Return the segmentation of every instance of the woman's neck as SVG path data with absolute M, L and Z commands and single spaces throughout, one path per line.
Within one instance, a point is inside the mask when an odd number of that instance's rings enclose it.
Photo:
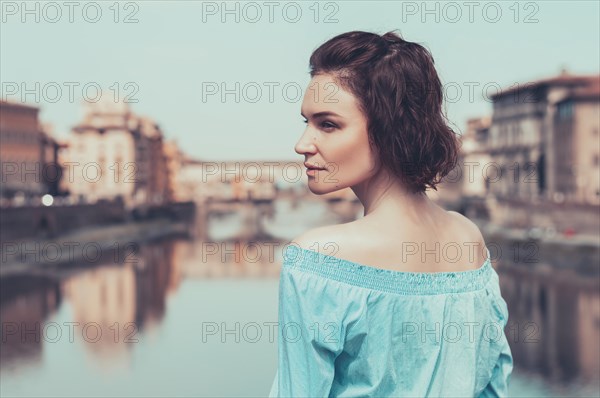
M 418 223 L 422 223 L 424 217 L 427 218 L 435 210 L 440 209 L 424 192 L 412 193 L 405 189 L 400 181 L 378 176 L 365 181 L 359 185 L 352 188 L 354 192 L 363 205 L 365 218 L 383 223 L 390 222 L 394 223 L 398 220 L 403 220 L 407 222 L 413 221 Z

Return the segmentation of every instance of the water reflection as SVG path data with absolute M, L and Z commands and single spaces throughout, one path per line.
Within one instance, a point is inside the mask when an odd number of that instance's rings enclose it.
M 2 325 L 2 337 L 0 353 L 0 364 L 3 370 L 7 369 L 13 369 L 37 363 L 41 360 L 43 344 L 41 324 L 60 305 L 62 297 L 58 282 L 42 277 L 16 277 L 9 280 L 0 280 L 0 297 L 1 301 L 0 312 L 0 317 Z
M 29 277 L 3 279 L 1 310 L 3 327 L 1 370 L 2 392 L 11 395 L 46 395 L 69 396 L 94 395 L 153 395 L 160 391 L 166 396 L 177 395 L 206 396 L 232 395 L 227 379 L 234 359 L 247 384 L 233 395 L 243 395 L 249 391 L 259 395 L 266 389 L 274 365 L 274 342 L 265 337 L 259 342 L 236 341 L 229 331 L 238 323 L 273 322 L 276 318 L 277 292 L 281 242 L 264 242 L 258 243 L 225 242 L 216 248 L 226 253 L 210 252 L 215 243 L 178 239 L 158 242 L 140 246 L 137 254 L 122 265 L 108 263 L 66 274 L 56 279 Z M 203 324 L 219 325 L 226 321 L 224 341 L 217 335 L 205 342 L 201 340 Z M 249 370 L 243 362 L 249 358 L 261 365 Z M 36 384 L 28 382 L 33 375 L 39 380 Z M 66 381 L 65 374 L 78 375 Z M 100 374 L 105 383 L 97 381 Z
M 181 239 L 168 239 L 143 245 L 127 254 L 122 264 L 107 262 L 88 269 L 84 266 L 43 276 L 32 275 L 0 279 L 2 334 L 0 354 L 0 390 L 7 396 L 149 396 L 266 396 L 276 367 L 276 341 L 269 338 L 266 327 L 259 338 L 251 340 L 243 333 L 247 325 L 262 325 L 277 320 L 278 279 L 283 247 L 288 239 L 310 227 L 333 222 L 318 204 L 293 205 L 285 203 L 278 205 L 275 216 L 262 221 L 269 231 L 281 234 L 281 240 L 253 242 L 231 239 L 238 219 L 226 216 L 212 220 L 211 229 L 224 240 L 217 242 Z M 518 273 L 519 268 L 504 267 L 501 283 L 510 311 L 508 338 L 514 337 L 511 325 L 519 325 L 521 334 L 525 323 L 536 322 L 542 330 L 536 343 L 526 342 L 522 337 L 511 343 L 517 367 L 511 380 L 511 396 L 577 396 L 598 395 L 597 384 L 590 387 L 558 387 L 548 381 L 577 373 L 585 377 L 597 374 L 600 307 L 600 296 L 596 290 L 581 287 L 570 290 L 566 285 Z M 565 335 L 557 325 L 565 322 L 572 326 Z M 207 325 L 218 331 L 207 335 Z
M 233 278 L 276 277 L 280 274 L 278 265 L 282 258 L 282 252 L 285 242 L 281 241 L 234 241 L 212 242 L 198 241 L 190 247 L 187 259 L 182 265 L 182 272 L 186 278 L 200 278 L 204 279 L 215 278 Z
M 2 301 L 1 305 L 3 332 L 1 361 L 3 368 L 11 367 L 14 361 L 23 360 L 27 363 L 34 364 L 42 359 L 40 352 L 45 342 L 54 343 L 64 339 L 73 344 L 81 345 L 98 360 L 117 361 L 126 356 L 137 334 L 149 328 L 157 327 L 165 316 L 167 293 L 176 291 L 181 279 L 179 263 L 175 258 L 176 241 L 167 240 L 157 244 L 139 246 L 139 252 L 127 256 L 125 264 L 104 263 L 87 270 L 82 267 L 78 273 L 70 272 L 70 276 L 60 279 L 41 278 L 33 276 L 2 279 Z M 45 322 L 58 307 L 63 299 L 69 305 L 70 319 L 64 323 Z
M 501 286 L 510 311 L 510 317 L 507 327 L 507 336 L 510 342 L 514 359 L 521 369 L 537 373 L 557 383 L 568 383 L 583 380 L 598 385 L 600 345 L 600 293 L 598 289 L 598 281 L 592 278 L 586 279 L 566 270 L 554 270 L 550 272 L 536 272 L 526 267 L 504 264 L 501 270 Z

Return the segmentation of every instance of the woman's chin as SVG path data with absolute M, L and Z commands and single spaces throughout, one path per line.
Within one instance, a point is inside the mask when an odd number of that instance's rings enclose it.
M 310 191 L 314 194 L 318 195 L 322 195 L 337 191 L 343 188 L 341 188 L 330 183 L 319 182 L 312 180 L 309 179 L 308 183 L 308 187 Z

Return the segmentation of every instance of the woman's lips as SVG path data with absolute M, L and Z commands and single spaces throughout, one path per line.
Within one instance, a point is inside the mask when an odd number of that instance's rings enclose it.
M 320 167 L 316 165 L 310 164 L 305 162 L 304 164 L 306 168 L 310 170 L 310 169 L 315 170 L 325 170 L 325 168 L 324 167 Z
M 316 175 L 318 171 L 321 171 L 325 169 L 321 169 L 307 168 L 306 173 L 307 175 L 312 177 Z

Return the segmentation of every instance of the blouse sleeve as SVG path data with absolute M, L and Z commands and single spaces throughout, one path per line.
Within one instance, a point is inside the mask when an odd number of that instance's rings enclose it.
M 501 294 L 499 286 L 495 283 L 493 292 L 494 294 L 494 305 L 499 316 L 498 320 L 502 328 L 502 332 L 496 344 L 498 355 L 491 372 L 491 378 L 479 397 L 509 397 L 509 385 L 511 376 L 513 369 L 513 357 L 509 343 L 504 331 L 508 321 L 509 314 L 507 305 Z
M 341 314 L 343 310 L 341 303 L 344 297 L 339 285 L 335 286 L 333 281 L 323 278 L 304 269 L 298 269 L 293 265 L 299 261 L 310 261 L 306 258 L 301 259 L 289 257 L 290 252 L 308 254 L 296 248 L 296 250 L 287 250 L 280 273 L 278 319 L 278 368 L 268 397 L 325 397 L 329 396 L 334 376 L 334 364 L 337 357 L 343 350 L 345 329 L 342 322 Z
M 496 363 L 492 371 L 491 379 L 484 390 L 479 397 L 508 397 L 509 395 L 508 389 L 510 378 L 513 368 L 513 361 L 509 345 L 507 339 L 503 336 L 502 341 L 500 354 Z

